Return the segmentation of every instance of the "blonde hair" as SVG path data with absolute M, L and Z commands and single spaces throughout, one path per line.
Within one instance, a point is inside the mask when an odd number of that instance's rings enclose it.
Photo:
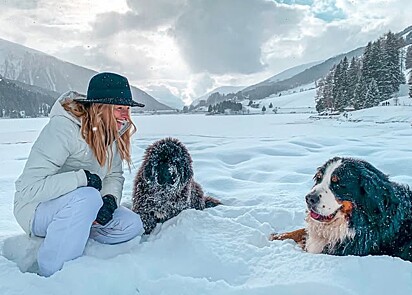
M 109 168 L 110 169 L 112 162 L 113 156 L 111 148 L 112 144 L 117 140 L 117 149 L 120 155 L 121 159 L 127 163 L 130 170 L 131 160 L 130 145 L 131 137 L 136 131 L 136 127 L 130 119 L 130 112 L 129 110 L 128 120 L 131 124 L 128 130 L 119 136 L 116 120 L 113 111 L 115 106 L 110 104 L 86 103 L 82 103 L 69 99 L 62 104 L 64 109 L 76 117 L 81 119 L 81 132 L 82 136 L 93 152 L 100 166 L 104 166 L 107 159 Z

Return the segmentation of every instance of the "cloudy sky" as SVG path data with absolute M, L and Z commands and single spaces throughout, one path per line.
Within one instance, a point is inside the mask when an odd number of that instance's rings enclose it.
M 171 94 L 180 97 L 187 102 L 218 86 L 227 85 L 252 85 L 294 66 L 320 60 L 363 46 L 369 41 L 374 40 L 390 30 L 397 32 L 411 25 L 412 0 L 211 0 L 0 0 L 0 38 L 21 44 L 44 52 L 73 63 L 99 71 L 115 71 L 127 76 L 134 85 L 156 96 Z

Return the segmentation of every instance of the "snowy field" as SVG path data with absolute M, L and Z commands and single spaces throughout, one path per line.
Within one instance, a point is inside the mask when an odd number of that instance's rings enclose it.
M 297 229 L 304 225 L 305 207 L 304 196 L 310 190 L 315 169 L 333 156 L 350 156 L 365 159 L 389 175 L 392 180 L 412 185 L 412 107 L 382 107 L 371 110 L 370 114 L 353 115 L 357 122 L 347 122 L 340 120 L 312 120 L 305 114 L 284 115 L 220 116 L 188 115 L 135 116 L 134 120 L 139 129 L 133 140 L 133 167 L 131 173 L 127 171 L 123 201 L 130 202 L 133 178 L 141 162 L 145 147 L 156 140 L 169 136 L 178 138 L 187 146 L 193 158 L 195 178 L 202 186 L 205 192 L 221 200 L 225 205 L 203 211 L 189 210 L 160 226 L 150 235 L 119 245 L 103 245 L 90 241 L 83 257 L 65 264 L 64 269 L 47 279 L 29 272 L 22 273 L 34 260 L 39 240 L 28 240 L 16 222 L 12 213 L 14 182 L 22 170 L 33 142 L 48 119 L 26 119 L 0 120 L 0 251 L 0 283 L 2 295 L 19 294 L 41 295 L 46 294 L 237 294 L 310 294 L 355 295 L 380 294 L 403 295 L 412 294 L 412 263 L 388 256 L 338 257 L 304 252 L 291 241 L 268 241 L 269 233 Z M 393 119 L 398 112 L 402 116 L 397 120 Z M 362 116 L 368 117 L 368 121 L 362 121 Z

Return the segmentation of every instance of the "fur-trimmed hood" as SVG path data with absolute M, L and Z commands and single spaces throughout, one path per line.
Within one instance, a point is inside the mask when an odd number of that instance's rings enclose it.
M 80 126 L 82 124 L 81 123 L 80 119 L 67 112 L 62 106 L 63 103 L 69 100 L 73 100 L 77 98 L 81 98 L 86 96 L 75 91 L 69 91 L 64 93 L 63 93 L 56 101 L 52 107 L 51 112 L 50 110 L 49 117 L 51 118 L 59 116 L 61 116 L 65 117 L 69 119 L 75 123 Z

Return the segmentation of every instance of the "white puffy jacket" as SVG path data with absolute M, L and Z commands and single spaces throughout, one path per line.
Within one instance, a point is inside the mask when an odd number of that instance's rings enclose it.
M 60 103 L 79 94 L 71 91 L 64 94 L 54 104 L 50 113 L 50 120 L 43 129 L 34 143 L 23 171 L 15 183 L 14 214 L 17 221 L 26 233 L 31 234 L 31 224 L 38 204 L 61 196 L 79 187 L 87 186 L 87 179 L 84 170 L 88 170 L 100 176 L 102 183 L 101 195 L 111 194 L 116 197 L 119 205 L 121 199 L 124 180 L 122 162 L 115 142 L 112 147 L 113 155 L 111 170 L 108 170 L 108 160 L 103 168 L 99 164 L 92 151 L 81 135 L 80 129 L 81 123 L 77 118 L 65 111 Z

